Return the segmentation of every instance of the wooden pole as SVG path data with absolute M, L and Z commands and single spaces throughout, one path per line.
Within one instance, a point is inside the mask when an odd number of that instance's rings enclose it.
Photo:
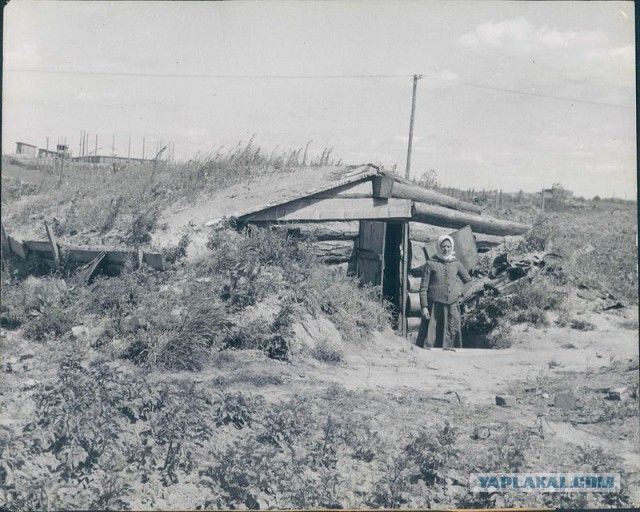
M 414 212 L 412 218 L 415 221 L 442 227 L 449 227 L 455 229 L 461 229 L 469 224 L 474 232 L 502 236 L 520 235 L 531 229 L 531 225 L 497 219 L 489 216 L 457 211 L 446 207 L 416 202 L 414 205 Z
M 131 137 L 129 137 L 128 147 L 127 164 L 128 166 L 130 162 L 131 142 Z
M 391 196 L 397 198 L 406 199 L 445 206 L 463 211 L 468 211 L 481 214 L 482 210 L 480 206 L 464 201 L 457 199 L 445 194 L 431 190 L 424 189 L 408 183 L 404 183 L 398 180 L 393 185 Z
M 519 194 L 519 199 L 518 197 L 519 203 L 521 206 L 523 203 L 523 193 L 522 189 L 520 189 Z
M 142 158 L 144 161 L 145 157 L 145 137 L 143 137 L 142 154 Z
M 405 175 L 406 179 L 410 178 L 411 157 L 412 149 L 412 144 L 415 114 L 417 82 L 423 75 L 417 75 L 413 74 L 413 82 L 412 105 L 410 123 L 408 147 L 406 167 L 406 171 Z
M 499 208 L 503 209 L 503 193 L 502 189 L 500 189 L 499 196 Z
M 542 189 L 541 194 L 541 207 L 543 213 L 545 210 L 545 200 L 544 189 Z

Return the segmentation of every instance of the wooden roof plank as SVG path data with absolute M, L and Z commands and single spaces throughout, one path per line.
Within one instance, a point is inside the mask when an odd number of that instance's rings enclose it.
M 247 222 L 260 221 L 336 221 L 359 220 L 392 219 L 407 219 L 411 217 L 411 201 L 398 199 L 352 198 L 330 198 L 326 199 L 302 199 L 261 211 L 245 219 Z
M 370 181 L 371 177 L 382 174 L 377 167 L 370 165 L 365 165 L 354 168 L 353 170 L 349 169 L 347 173 L 342 172 L 338 167 L 335 172 L 340 176 L 335 179 L 331 180 L 331 173 L 327 176 L 327 180 L 320 185 L 316 184 L 313 188 L 305 189 L 298 189 L 290 194 L 282 196 L 274 200 L 269 201 L 235 213 L 230 213 L 231 216 L 244 221 L 248 217 L 253 214 L 281 205 L 312 196 L 354 183 L 362 181 Z M 211 226 L 217 224 L 221 218 L 214 218 L 205 223 L 206 226 Z M 290 177 L 295 180 L 295 174 Z

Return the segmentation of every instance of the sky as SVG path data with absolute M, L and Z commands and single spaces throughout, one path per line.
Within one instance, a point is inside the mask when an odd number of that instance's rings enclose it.
M 146 157 L 161 140 L 174 143 L 176 159 L 183 160 L 253 140 L 267 151 L 302 148 L 309 142 L 309 152 L 314 156 L 331 147 L 336 158 L 347 164 L 373 163 L 405 172 L 414 73 L 423 76 L 417 83 L 411 177 L 433 169 L 444 186 L 531 192 L 559 183 L 580 196 L 636 197 L 636 123 L 634 6 L 632 2 L 543 2 L 399 0 L 172 2 L 65 2 L 12 0 L 4 11 L 3 55 L 2 152 L 13 153 L 17 140 L 43 147 L 65 137 L 74 155 L 78 153 L 82 130 L 89 134 L 89 149 L 93 151 L 97 134 L 100 154 L 115 154 L 127 156 L 131 139 L 131 157 L 141 157 L 144 136 Z

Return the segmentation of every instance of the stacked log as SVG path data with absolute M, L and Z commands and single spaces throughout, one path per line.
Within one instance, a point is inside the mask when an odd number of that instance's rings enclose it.
M 269 222 L 252 222 L 252 224 L 263 227 L 269 227 L 275 230 L 288 232 L 292 236 L 311 239 L 316 254 L 321 261 L 338 269 L 344 269 L 345 273 L 352 268 L 350 264 L 354 257 L 355 240 L 359 237 L 359 221 L 335 221 L 333 222 L 305 222 L 276 224 Z
M 502 236 L 509 235 L 521 235 L 533 227 L 531 225 L 509 221 L 453 210 L 451 208 L 423 203 L 415 202 L 413 210 L 413 219 L 421 222 L 438 226 L 458 229 L 470 225 L 474 232 L 479 233 Z
M 464 212 L 470 212 L 475 214 L 479 214 L 483 211 L 481 207 L 472 203 L 466 202 L 444 194 L 424 188 L 410 182 L 396 178 L 396 182 L 394 183 L 391 196 L 396 198 L 409 199 L 417 202 L 426 203 Z
M 429 250 L 433 253 L 433 247 L 427 247 L 444 234 L 450 235 L 460 228 L 470 225 L 475 237 L 475 250 L 479 252 L 488 250 L 506 242 L 510 236 L 519 236 L 531 227 L 527 225 L 478 215 L 440 206 L 415 202 L 414 207 L 414 213 L 413 218 L 420 222 L 413 221 L 409 223 L 410 243 L 410 252 L 408 284 L 408 296 L 406 312 L 408 333 L 417 330 L 420 325 L 421 311 L 418 294 L 422 272 L 429 255 Z M 465 287 L 465 297 L 472 296 L 484 288 L 484 283 L 480 281 L 474 281 Z
M 359 221 L 335 221 L 333 222 L 303 223 L 294 223 L 272 224 L 271 227 L 277 230 L 285 230 L 292 234 L 296 234 L 302 237 L 307 237 L 322 241 L 355 240 L 359 234 Z M 266 223 L 254 223 L 259 226 Z

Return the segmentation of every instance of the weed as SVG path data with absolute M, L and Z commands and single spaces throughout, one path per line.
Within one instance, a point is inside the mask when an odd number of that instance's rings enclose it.
M 251 426 L 256 408 L 262 405 L 262 401 L 258 399 L 247 397 L 240 392 L 235 393 L 227 393 L 223 394 L 219 401 L 214 413 L 214 421 L 217 426 L 232 424 L 235 428 L 240 429 Z
M 181 236 L 178 242 L 178 244 L 174 247 L 164 250 L 163 253 L 164 258 L 167 263 L 172 264 L 183 258 L 187 255 L 187 250 L 191 240 L 191 235 L 188 231 Z
M 412 435 L 409 442 L 404 449 L 406 455 L 413 468 L 417 469 L 418 477 L 424 480 L 428 486 L 443 482 L 444 477 L 443 472 L 452 460 L 458 456 L 458 452 L 455 447 L 457 436 L 457 429 L 446 422 L 442 427 L 437 427 L 431 431 L 422 430 L 417 434 Z
M 325 337 L 319 340 L 311 352 L 312 356 L 320 361 L 333 364 L 341 362 L 343 358 L 343 352 L 340 346 L 333 340 Z
M 114 226 L 117 218 L 120 213 L 124 198 L 120 196 L 111 200 L 110 207 L 107 212 L 107 215 L 99 231 L 101 235 L 106 233 L 110 231 Z
M 584 320 L 578 319 L 572 319 L 569 324 L 572 329 L 583 331 L 590 331 L 595 330 L 596 326 L 592 323 Z

